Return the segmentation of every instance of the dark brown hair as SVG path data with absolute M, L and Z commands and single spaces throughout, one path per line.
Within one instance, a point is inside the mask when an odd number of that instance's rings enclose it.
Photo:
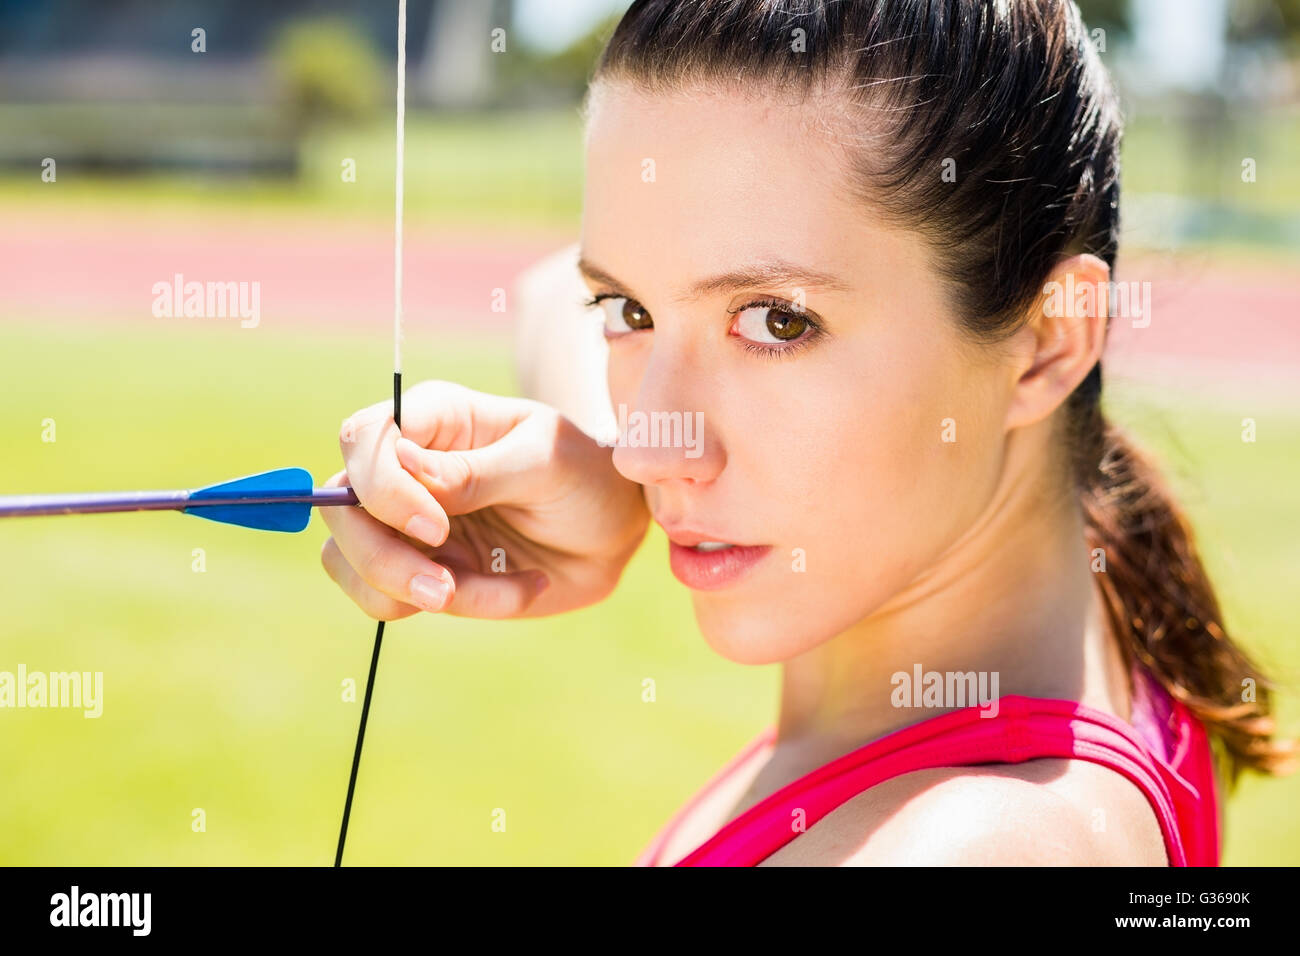
M 1119 229 L 1119 154 L 1122 120 L 1116 95 L 1074 4 L 1065 0 L 635 0 L 617 25 L 598 62 L 590 86 L 616 81 L 650 93 L 674 92 L 692 85 L 745 89 L 755 95 L 818 95 L 818 103 L 870 110 L 870 147 L 847 152 L 856 199 L 890 221 L 917 231 L 929 241 L 965 331 L 980 342 L 996 343 L 1015 331 L 1041 303 L 1044 283 L 1058 262 L 1077 253 L 1094 253 L 1114 271 Z M 1103 548 L 1106 572 L 1097 575 L 1114 633 L 1130 661 L 1135 658 L 1202 721 L 1227 755 L 1230 782 L 1244 768 L 1283 773 L 1296 752 L 1294 743 L 1275 740 L 1268 681 L 1226 634 L 1217 599 L 1193 544 L 1191 528 L 1156 473 L 1101 410 L 1101 366 L 1099 362 L 1069 398 L 1063 418 L 1090 548 Z

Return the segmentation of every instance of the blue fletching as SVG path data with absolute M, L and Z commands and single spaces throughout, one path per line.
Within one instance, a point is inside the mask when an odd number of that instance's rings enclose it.
M 184 509 L 185 513 L 215 521 L 254 529 L 287 532 L 300 532 L 308 526 L 311 513 L 311 500 L 287 502 L 283 504 L 267 503 L 264 499 L 282 496 L 311 498 L 313 481 L 309 472 L 301 468 L 284 468 L 253 475 L 193 491 L 187 499 L 191 504 Z M 238 498 L 258 499 L 258 503 L 240 504 Z M 201 503 L 208 499 L 218 499 L 221 504 L 205 505 Z

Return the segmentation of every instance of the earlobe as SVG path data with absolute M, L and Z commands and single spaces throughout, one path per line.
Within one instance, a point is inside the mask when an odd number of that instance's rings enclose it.
M 1007 429 L 1031 425 L 1048 417 L 1064 402 L 1100 359 L 1105 339 L 1110 303 L 1109 267 L 1093 254 L 1080 254 L 1061 261 L 1044 283 L 1021 333 L 1027 350 L 1033 350 L 1027 366 L 1015 384 L 1006 422 Z

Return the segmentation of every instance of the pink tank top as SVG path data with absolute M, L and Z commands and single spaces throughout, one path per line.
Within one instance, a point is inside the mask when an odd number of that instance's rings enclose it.
M 1143 790 L 1160 824 L 1170 866 L 1218 866 L 1220 847 L 1219 816 L 1212 757 L 1206 732 L 1194 715 L 1140 668 L 1135 671 L 1131 724 L 1077 702 L 1016 696 L 1000 697 L 998 715 L 984 718 L 978 705 L 943 714 L 903 728 L 832 761 L 779 790 L 734 819 L 675 865 L 680 866 L 747 866 L 759 863 L 799 835 L 791 826 L 793 812 L 802 808 L 808 828 L 845 802 L 873 786 L 898 775 L 924 769 L 992 763 L 1017 763 L 1038 758 L 1070 758 L 1087 760 L 1118 771 Z M 756 753 L 773 745 L 776 729 L 770 726 L 728 763 L 669 822 L 636 861 L 637 866 L 656 866 L 666 842 L 689 811 Z

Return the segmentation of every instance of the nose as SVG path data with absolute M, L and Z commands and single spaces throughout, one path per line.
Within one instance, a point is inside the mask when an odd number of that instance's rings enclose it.
M 614 408 L 619 430 L 618 442 L 613 450 L 613 465 L 624 477 L 649 487 L 675 485 L 691 486 L 716 480 L 725 465 L 725 452 L 702 400 L 707 390 L 702 384 L 706 380 L 685 349 L 672 350 L 661 344 L 661 339 L 651 346 L 640 379 L 622 393 L 632 395 L 630 403 L 618 402 Z

